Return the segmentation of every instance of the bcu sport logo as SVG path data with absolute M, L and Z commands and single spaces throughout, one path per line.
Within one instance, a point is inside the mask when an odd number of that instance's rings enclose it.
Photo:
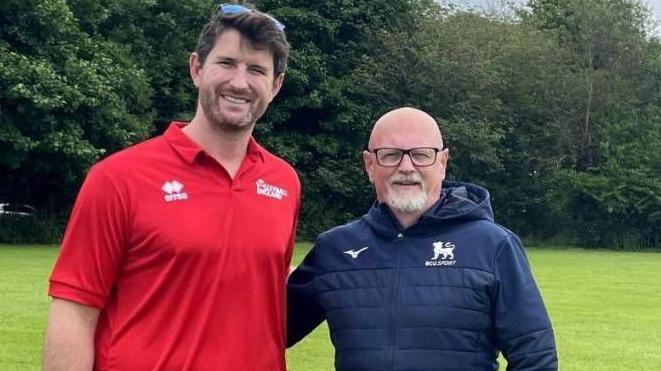
M 456 246 L 451 242 L 436 241 L 438 242 L 433 242 L 433 255 L 430 260 L 425 261 L 425 267 L 438 266 L 451 266 L 455 265 L 456 261 L 454 259 L 454 250 Z

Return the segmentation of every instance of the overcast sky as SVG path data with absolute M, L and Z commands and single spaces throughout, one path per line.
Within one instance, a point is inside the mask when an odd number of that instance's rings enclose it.
M 460 5 L 466 5 L 480 7 L 484 8 L 486 10 L 498 9 L 505 6 L 504 4 L 511 2 L 521 4 L 525 4 L 527 0 L 440 0 L 439 3 L 450 3 Z M 652 9 L 652 14 L 653 20 L 655 20 L 657 24 L 656 28 L 657 34 L 660 29 L 659 24 L 661 21 L 661 0 L 644 0 Z

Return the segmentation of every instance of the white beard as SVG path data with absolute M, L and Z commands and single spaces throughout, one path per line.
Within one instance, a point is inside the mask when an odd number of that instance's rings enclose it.
M 388 192 L 386 198 L 386 202 L 390 208 L 396 211 L 407 213 L 412 213 L 421 211 L 426 205 L 428 197 L 424 184 L 418 174 L 416 174 L 406 177 L 393 175 L 389 180 L 387 186 Z M 415 190 L 404 191 L 393 189 L 393 183 L 397 181 L 416 181 L 421 182 L 422 188 Z

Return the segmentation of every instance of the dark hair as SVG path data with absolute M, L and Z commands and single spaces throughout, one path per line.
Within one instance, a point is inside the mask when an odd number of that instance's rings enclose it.
M 278 76 L 286 71 L 286 64 L 290 46 L 286 38 L 284 31 L 278 28 L 273 18 L 261 12 L 257 11 L 228 15 L 219 11 L 214 14 L 210 20 L 204 27 L 199 37 L 195 51 L 197 53 L 200 65 L 204 64 L 218 37 L 227 29 L 235 29 L 244 37 L 250 40 L 255 48 L 262 49 L 269 49 L 273 55 L 274 69 L 274 77 Z

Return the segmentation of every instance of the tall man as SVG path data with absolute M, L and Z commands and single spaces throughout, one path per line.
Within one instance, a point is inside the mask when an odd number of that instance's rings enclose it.
M 448 156 L 437 124 L 431 116 L 413 108 L 401 108 L 388 113 L 376 121 L 363 157 L 366 171 L 376 190 L 377 201 L 365 216 L 358 220 L 321 234 L 301 265 L 290 276 L 288 286 L 288 346 L 292 346 L 326 318 L 335 350 L 335 366 L 338 370 L 496 370 L 498 352 L 502 351 L 511 370 L 557 370 L 556 348 L 550 321 L 535 283 L 518 236 L 494 222 L 488 192 L 472 184 L 444 181 Z
M 48 319 L 43 362 L 45 370 L 285 370 L 285 283 L 293 247 L 301 187 L 295 172 L 288 164 L 266 151 L 252 138 L 253 127 L 282 86 L 289 47 L 282 24 L 268 15 L 240 5 L 223 4 L 204 28 L 189 61 L 190 74 L 199 94 L 196 114 L 189 124 L 173 122 L 164 135 L 126 149 L 96 164 L 90 171 L 78 197 L 64 239 L 60 255 L 50 279 L 49 293 L 53 298 Z

